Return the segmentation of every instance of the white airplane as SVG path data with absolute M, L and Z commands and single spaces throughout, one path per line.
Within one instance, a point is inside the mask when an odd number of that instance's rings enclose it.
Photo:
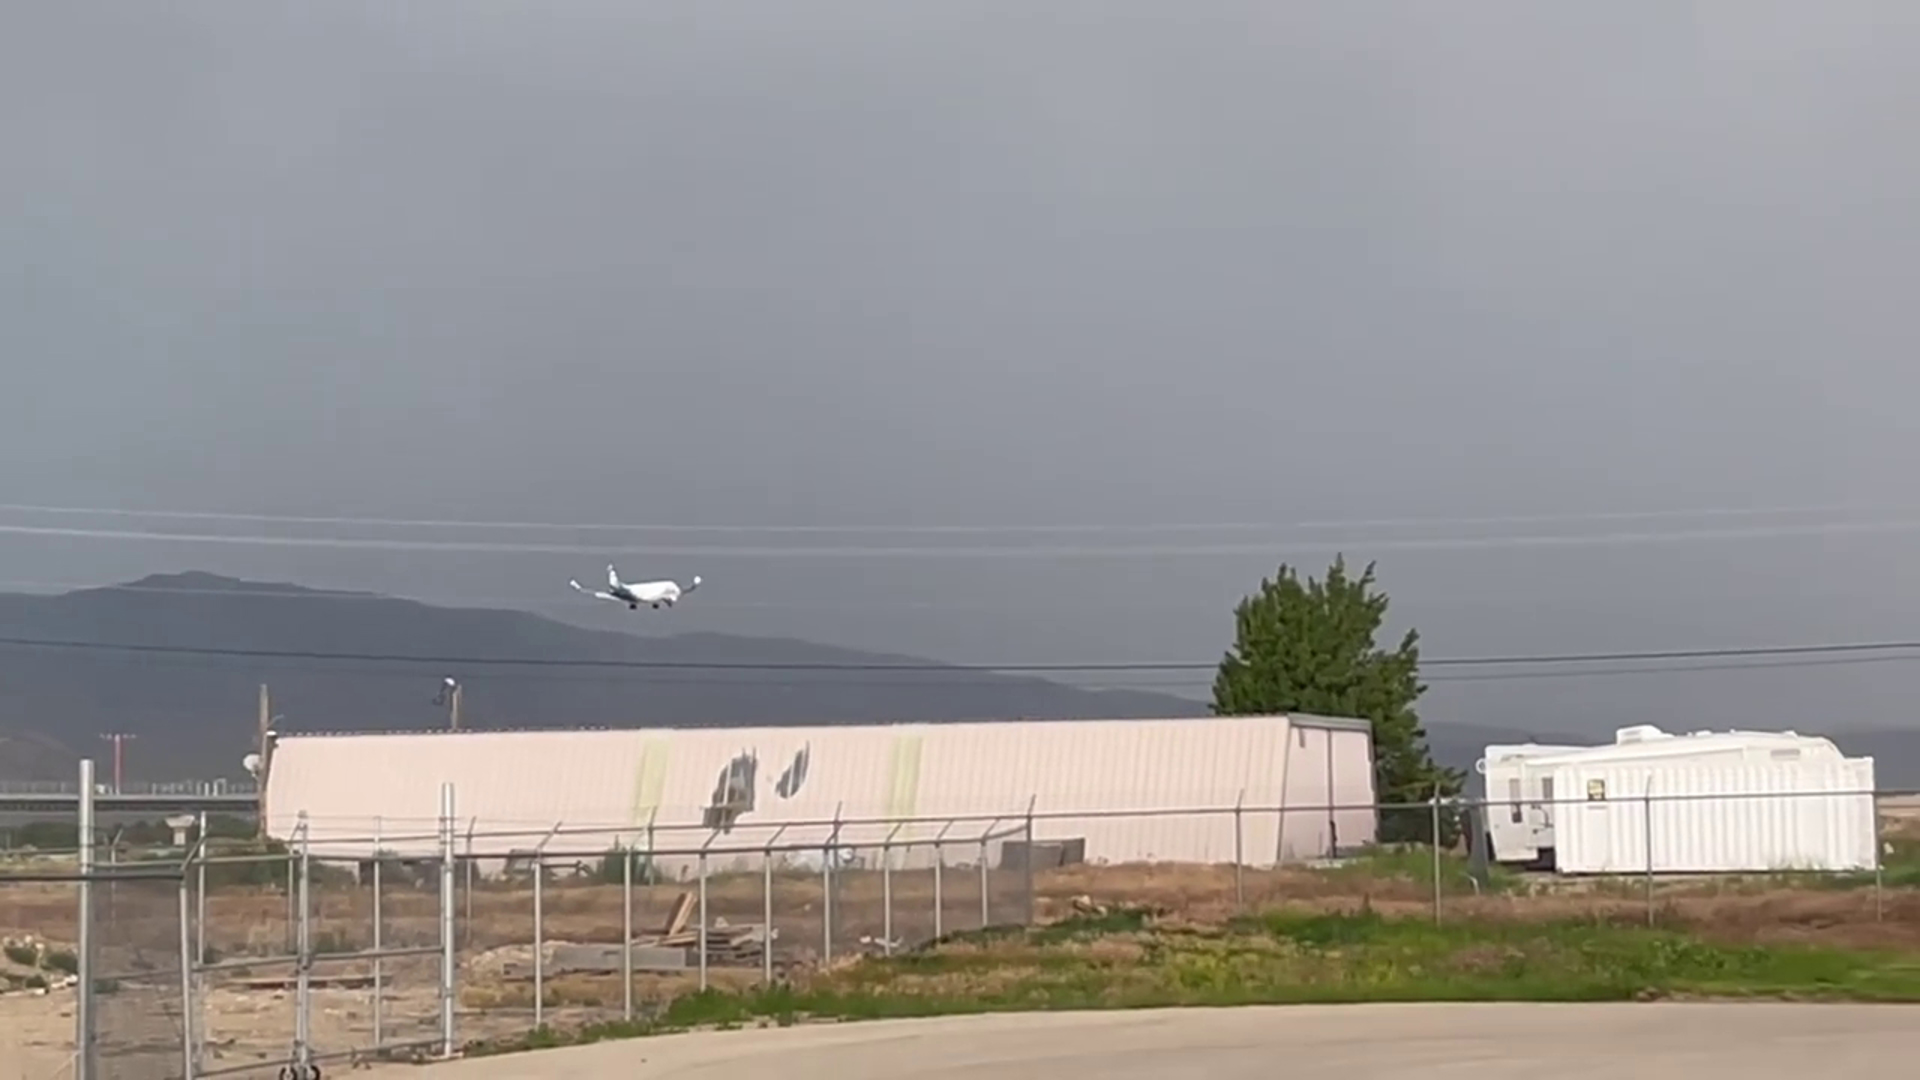
M 661 580 L 636 583 L 622 582 L 612 564 L 607 567 L 608 587 L 604 591 L 587 589 L 574 579 L 568 583 L 577 591 L 597 599 L 625 603 L 633 611 L 644 603 L 655 609 L 673 606 L 682 597 L 698 588 L 702 580 L 697 574 L 684 589 L 673 580 Z

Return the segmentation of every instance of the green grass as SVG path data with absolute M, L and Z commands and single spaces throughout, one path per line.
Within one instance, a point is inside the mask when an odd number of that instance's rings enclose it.
M 1886 850 L 1881 863 L 1880 880 L 1885 888 L 1920 888 L 1920 842 L 1908 836 L 1884 841 Z M 1844 889 L 1871 886 L 1875 880 L 1872 873 L 1865 874 L 1825 875 L 1821 887 Z
M 1433 848 L 1423 845 L 1402 845 L 1371 848 L 1350 859 L 1324 868 L 1319 874 L 1330 881 L 1359 885 L 1379 881 L 1402 881 L 1416 883 L 1430 888 L 1434 882 L 1436 869 Z M 1515 871 L 1498 864 L 1488 867 L 1486 885 L 1477 886 L 1470 871 L 1468 858 L 1444 850 L 1439 856 L 1438 869 L 1442 889 L 1447 895 L 1502 894 L 1513 890 L 1521 880 Z
M 1920 1002 L 1920 956 L 1817 947 L 1721 946 L 1675 930 L 1577 920 L 1549 923 L 1447 923 L 1357 914 L 1270 914 L 1211 929 L 1156 929 L 1144 915 L 1125 912 L 1027 930 L 998 930 L 958 935 L 920 952 L 858 963 L 803 984 L 732 992 L 714 990 L 677 997 L 644 1021 L 603 1025 L 567 1032 L 541 1030 L 513 1043 L 470 1048 L 470 1053 L 498 1052 L 701 1028 L 782 1025 L 808 1020 L 853 1020 L 1027 1010 L 1409 1001 L 1616 1001 L 1666 997 L 1743 997 Z
M 1790 869 L 1783 869 L 1775 873 L 1734 875 L 1723 879 L 1723 886 L 1736 890 L 1756 891 L 1778 889 L 1797 889 L 1827 891 L 1848 891 L 1873 888 L 1877 879 L 1874 872 L 1827 873 Z M 1920 889 L 1920 841 L 1912 837 L 1898 837 L 1883 841 L 1885 848 L 1878 877 L 1881 887 L 1888 889 Z

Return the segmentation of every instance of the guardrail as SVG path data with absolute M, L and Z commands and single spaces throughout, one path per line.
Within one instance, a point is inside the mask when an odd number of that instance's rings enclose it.
M 253 780 L 222 779 L 207 780 L 156 781 L 124 783 L 117 787 L 111 784 L 96 784 L 96 793 L 103 795 L 138 796 L 182 796 L 186 797 L 253 796 L 258 794 L 258 784 Z M 65 781 L 38 781 L 0 780 L 0 796 L 53 796 L 76 797 L 79 793 L 78 784 Z

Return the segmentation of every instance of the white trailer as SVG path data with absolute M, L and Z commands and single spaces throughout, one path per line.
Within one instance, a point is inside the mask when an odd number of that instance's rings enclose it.
M 1567 869 L 1559 856 L 1559 828 L 1567 813 L 1585 805 L 1589 798 L 1583 774 L 1563 772 L 1568 765 L 1670 768 L 1686 763 L 1730 767 L 1807 762 L 1841 763 L 1848 760 L 1829 739 L 1791 732 L 1703 731 L 1677 736 L 1650 724 L 1619 728 L 1611 745 L 1579 747 L 1538 744 L 1490 745 L 1476 767 L 1485 782 L 1487 840 L 1493 862 Z
M 1510 864 L 1535 865 L 1552 858 L 1555 790 L 1550 772 L 1527 770 L 1525 760 L 1589 749 L 1573 745 L 1529 744 L 1490 744 L 1474 768 L 1484 779 L 1485 835 L 1493 861 Z
M 1584 797 L 1559 816 L 1554 868 L 1561 874 L 1680 874 L 1810 872 L 1870 872 L 1879 864 L 1873 759 L 1768 760 L 1756 763 L 1676 758 L 1633 761 L 1571 761 L 1554 769 L 1556 786 Z

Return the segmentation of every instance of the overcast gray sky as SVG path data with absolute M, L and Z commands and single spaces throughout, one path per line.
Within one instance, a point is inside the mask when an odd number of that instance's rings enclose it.
M 1328 541 L 1379 561 L 1397 611 L 1445 655 L 1920 637 L 1914 529 L 1607 541 L 1592 535 L 1919 521 L 1915 269 L 1920 252 L 1920 7 L 1909 0 L 1330 2 L 987 2 L 141 3 L 8 4 L 0 27 L 0 502 L 252 513 L 613 523 L 849 526 L 844 534 L 497 531 L 0 514 L 0 525 L 577 546 L 579 551 L 373 549 L 0 533 L 8 585 L 101 582 L 178 569 L 518 604 L 601 624 L 788 635 L 960 661 L 1210 659 L 1227 643 L 1231 603 L 1283 558 L 1322 567 Z M 1905 725 L 1912 665 L 1437 686 L 1428 715 L 1555 728 L 1668 718 L 1674 726 Z M 1084 534 L 885 534 L 852 526 L 1264 523 L 1842 504 L 1871 509 L 1775 517 Z M 647 542 L 667 550 L 619 557 L 630 576 L 705 574 L 710 588 L 667 620 L 581 609 L 563 583 Z M 1417 535 L 1481 538 L 1449 549 L 1385 544 Z M 1156 552 L 1008 552 L 1024 544 Z M 1545 530 L 1589 543 L 1517 546 Z

